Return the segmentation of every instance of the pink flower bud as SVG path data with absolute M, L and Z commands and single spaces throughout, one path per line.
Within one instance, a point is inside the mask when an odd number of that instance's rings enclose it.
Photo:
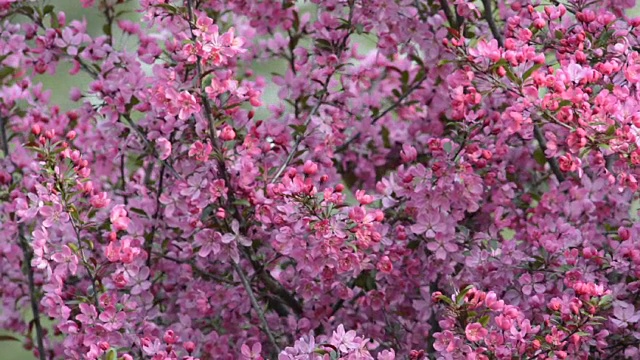
M 230 141 L 236 138 L 236 134 L 232 127 L 228 125 L 225 125 L 222 129 L 220 134 L 220 138 L 225 141 Z
M 404 163 L 409 163 L 415 161 L 417 158 L 417 151 L 414 147 L 409 144 L 405 143 L 402 148 L 400 155 L 401 158 Z
M 164 335 L 163 338 L 164 341 L 168 344 L 174 344 L 178 341 L 178 337 L 174 332 L 173 330 L 167 330 Z
M 194 352 L 196 347 L 195 343 L 191 341 L 188 341 L 183 344 L 183 345 L 186 351 L 190 354 Z
M 318 165 L 315 163 L 309 160 L 308 160 L 304 163 L 303 170 L 303 171 L 305 174 L 310 176 L 315 174 L 318 170 Z
M 40 125 L 38 124 L 34 124 L 31 126 L 31 130 L 32 134 L 37 135 L 35 136 L 40 135 L 41 131 L 42 130 Z
M 625 227 L 620 227 L 618 230 L 618 236 L 619 236 L 621 241 L 625 241 L 630 239 L 631 235 L 631 233 L 629 229 Z

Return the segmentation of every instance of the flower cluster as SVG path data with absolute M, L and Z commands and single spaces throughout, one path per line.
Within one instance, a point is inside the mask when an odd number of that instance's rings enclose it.
M 640 230 L 636 205 L 640 165 L 640 20 L 626 15 L 635 0 L 580 1 L 487 0 L 459 1 L 319 0 L 310 1 L 82 0 L 80 4 L 103 16 L 99 27 L 83 18 L 73 18 L 51 2 L 0 1 L 0 330 L 11 332 L 0 340 L 18 340 L 39 359 L 173 360 L 246 359 L 569 359 L 640 358 Z M 41 81 L 53 75 L 69 77 L 75 86 L 62 104 Z

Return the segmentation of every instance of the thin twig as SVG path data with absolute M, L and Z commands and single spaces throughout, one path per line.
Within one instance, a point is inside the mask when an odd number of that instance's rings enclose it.
M 36 293 L 34 277 L 34 272 L 31 263 L 33 256 L 33 252 L 24 236 L 24 229 L 22 224 L 19 224 L 19 230 L 20 246 L 24 255 L 25 267 L 27 270 L 28 284 L 31 309 L 34 317 L 34 322 L 36 333 L 36 339 L 38 350 L 40 360 L 46 360 L 43 338 L 44 338 L 43 330 L 40 319 L 38 300 L 36 296 Z
M 151 258 L 154 238 L 157 230 L 157 225 L 162 205 L 160 201 L 161 196 L 163 191 L 164 175 L 166 167 L 164 164 L 161 167 L 159 177 L 159 182 L 158 186 L 156 190 L 156 209 L 153 218 L 154 223 L 151 231 L 149 237 L 149 239 L 145 241 L 145 249 L 148 255 L 147 262 L 147 266 L 151 266 Z
M 128 114 L 123 114 L 122 116 L 143 141 L 149 150 L 154 154 L 156 154 L 155 148 L 146 137 L 144 133 L 139 129 Z M 182 176 L 174 169 L 172 165 L 165 160 L 161 160 L 158 158 L 162 164 L 166 166 L 171 172 L 175 177 L 181 180 Z
M 504 41 L 502 36 L 493 17 L 491 6 L 491 0 L 482 0 L 484 8 L 484 16 L 496 41 L 500 47 L 504 47 Z M 559 183 L 563 182 L 565 178 L 555 158 L 549 157 L 545 154 L 544 156 L 552 171 L 556 177 Z M 534 123 L 534 135 L 544 155 L 547 150 L 546 141 L 539 126 Z
M 205 94 L 202 90 L 202 76 L 203 72 L 201 63 L 202 61 L 201 57 L 197 55 L 195 66 L 196 66 L 197 89 L 204 107 L 206 116 L 208 121 L 209 138 L 213 147 L 217 151 L 221 150 L 216 137 L 216 131 L 213 116 L 213 112 L 210 104 Z M 188 19 L 191 35 L 191 39 L 195 44 L 197 38 L 194 32 L 194 22 L 193 5 L 192 0 L 187 0 Z M 220 159 L 219 161 L 222 165 L 221 172 L 224 168 L 224 159 Z
M 154 252 L 153 254 L 167 260 L 172 261 L 178 264 L 186 264 L 191 266 L 192 270 L 200 275 L 201 277 L 206 278 L 213 280 L 233 286 L 240 285 L 233 281 L 228 280 L 215 274 L 213 274 L 202 269 L 197 266 L 194 261 L 190 260 L 182 260 L 169 255 L 164 254 L 159 252 Z
M 270 182 L 272 184 L 276 182 L 287 167 L 288 167 L 296 153 L 299 146 L 304 138 L 304 134 L 297 134 L 295 142 L 285 161 L 278 169 L 274 175 Z M 317 112 L 323 101 L 318 101 L 307 117 L 304 123 L 304 128 L 307 128 L 311 121 L 313 117 Z M 326 85 L 325 90 L 326 92 Z
M 265 272 L 257 262 L 253 260 L 250 248 L 245 248 L 244 254 L 250 261 L 254 269 L 269 291 L 273 292 L 298 314 L 302 314 L 302 307 L 297 299 L 285 289 L 269 274 Z M 233 216 L 238 221 L 242 228 L 247 224 L 235 202 L 235 196 L 230 183 L 223 157 L 221 156 L 218 163 L 220 175 L 227 185 L 228 189 L 227 196 L 227 208 L 231 208 L 235 210 Z M 201 98 L 204 105 L 205 114 L 209 123 L 209 135 L 212 146 L 218 151 L 220 150 L 215 134 L 214 121 L 211 107 L 208 100 L 201 90 L 200 92 Z M 191 30 L 192 40 L 197 40 L 193 31 L 193 20 L 194 20 L 192 0 L 187 0 L 187 6 L 189 25 Z M 200 57 L 197 57 L 196 68 L 199 81 L 198 87 L 201 87 L 201 80 L 202 73 Z M 316 106 L 322 103 L 320 100 Z M 330 76 L 327 81 L 328 84 Z
M 497 41 L 500 47 L 504 47 L 504 42 L 501 34 L 493 17 L 491 6 L 491 0 L 482 0 L 484 8 L 484 15 L 487 22 L 494 37 Z
M 36 341 L 40 360 L 46 360 L 44 344 L 44 335 L 40 319 L 40 314 L 38 301 L 35 288 L 34 273 L 32 265 L 33 253 L 30 245 L 27 241 L 24 235 L 24 228 L 22 223 L 18 225 L 19 246 L 23 252 L 24 260 L 24 266 L 28 281 L 29 296 L 30 302 L 36 334 Z M 6 131 L 6 120 L 4 117 L 0 117 L 0 133 L 2 144 L 2 149 L 6 158 L 10 158 L 9 150 L 8 137 Z
M 395 109 L 402 104 L 403 101 L 422 85 L 422 84 L 426 79 L 426 75 L 423 78 L 416 82 L 403 94 L 392 104 L 376 116 L 372 118 L 371 125 L 373 125 L 387 114 Z M 346 150 L 350 144 L 358 140 L 361 136 L 361 132 L 352 137 L 335 150 L 335 153 L 340 153 Z
M 126 193 L 126 184 L 125 167 L 125 163 L 126 157 L 124 151 L 123 151 L 121 155 L 120 164 L 120 174 L 122 182 L 121 190 L 122 192 L 123 201 L 125 205 L 128 205 L 128 197 Z
M 451 27 L 457 28 L 457 22 L 448 4 L 447 3 L 448 0 L 440 0 L 440 5 Z
M 261 308 L 257 301 L 250 284 L 245 274 L 241 267 L 237 263 L 233 262 L 233 265 L 235 270 L 239 276 L 248 295 L 252 304 L 252 306 L 256 312 L 262 324 L 263 332 L 265 332 L 277 353 L 281 353 L 281 349 L 276 340 L 273 334 L 270 329 L 265 317 L 264 312 Z
M 551 157 L 549 157 L 545 154 L 547 149 L 546 141 L 540 129 L 537 124 L 534 124 L 534 135 L 539 144 L 540 148 L 549 164 L 552 171 L 556 177 L 559 183 L 562 183 L 565 179 L 564 175 L 563 175 L 561 170 L 556 159 Z
M 82 262 L 91 280 L 93 289 L 92 299 L 97 312 L 100 313 L 99 307 L 98 292 L 98 282 L 96 277 L 94 273 L 90 270 L 89 263 L 86 258 L 84 251 L 84 247 L 81 238 L 79 229 L 72 216 L 69 216 L 69 220 L 76 235 L 76 237 L 79 247 Z M 65 203 L 65 208 L 68 209 L 68 204 Z

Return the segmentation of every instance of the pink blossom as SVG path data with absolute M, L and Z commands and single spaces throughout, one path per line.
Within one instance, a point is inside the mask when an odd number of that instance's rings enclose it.
M 172 150 L 172 146 L 170 141 L 163 137 L 156 139 L 156 143 L 157 149 L 159 155 L 159 159 L 164 160 L 166 160 L 170 155 Z
M 466 337 L 469 341 L 476 342 L 480 341 L 481 340 L 488 335 L 488 330 L 483 327 L 482 324 L 475 322 L 477 323 L 472 323 L 467 325 L 465 329 L 465 333 Z
M 111 223 L 115 231 L 126 230 L 129 225 L 131 220 L 127 216 L 127 212 L 123 204 L 118 204 L 111 210 L 110 219 Z

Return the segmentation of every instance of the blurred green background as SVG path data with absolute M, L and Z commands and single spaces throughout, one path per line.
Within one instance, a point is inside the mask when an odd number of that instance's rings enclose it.
M 90 83 L 90 78 L 82 72 L 75 76 L 69 76 L 68 71 L 72 68 L 68 62 L 61 62 L 56 76 L 41 76 L 37 79 L 42 82 L 45 88 L 52 90 L 51 103 L 60 105 L 63 110 L 71 108 L 73 104 L 69 99 L 69 92 L 74 86 L 83 89 Z M 65 11 L 67 18 L 67 23 L 74 19 L 87 19 L 89 35 L 102 35 L 103 18 L 97 9 L 83 9 L 79 0 L 47 0 L 43 1 L 55 6 L 56 11 Z M 22 344 L 14 341 L 0 341 L 0 360 L 34 360 L 32 353 L 23 349 Z M 279 60 L 252 66 L 256 74 L 268 77 L 273 73 L 282 73 L 287 67 L 286 63 Z M 266 104 L 278 102 L 277 86 L 269 85 L 263 95 L 263 99 Z M 374 46 L 375 42 L 371 37 L 359 36 L 355 40 L 360 43 L 360 51 L 366 51 Z M 114 43 L 118 46 L 132 46 L 128 44 L 119 31 L 114 31 Z M 124 15 L 124 17 L 134 21 L 140 15 L 133 11 Z M 256 118 L 263 118 L 268 114 L 264 108 L 256 114 Z M 310 10 L 312 5 L 303 0 L 298 0 L 299 4 Z M 640 5 L 629 14 L 635 16 L 640 15 Z M 134 9 L 137 1 L 132 0 L 127 8 Z M 15 335 L 0 331 L 0 335 Z M 32 317 L 28 314 L 28 318 Z

